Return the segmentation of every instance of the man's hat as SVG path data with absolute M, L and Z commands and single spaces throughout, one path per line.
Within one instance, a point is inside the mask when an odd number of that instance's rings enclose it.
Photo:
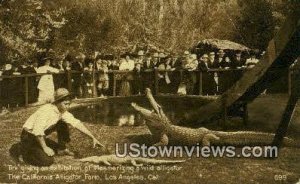
M 205 54 L 201 57 L 204 58 L 208 58 L 208 56 L 209 55 Z
M 102 60 L 101 64 L 108 64 L 108 61 L 106 60 Z
M 134 63 L 136 64 L 143 64 L 142 60 L 139 60 Z
M 237 52 L 236 55 L 237 56 L 241 56 L 243 54 L 241 52 Z
M 222 50 L 219 50 L 217 54 L 219 55 L 224 54 L 226 53 L 221 49 Z
M 64 88 L 60 88 L 56 90 L 54 96 L 54 102 L 61 101 L 67 98 L 68 97 L 70 97 L 70 94 L 68 90 Z
M 144 56 L 144 52 L 145 51 L 142 50 L 138 51 L 138 56 Z
M 159 56 L 159 58 L 165 58 L 167 56 L 163 53 L 160 53 Z
M 160 57 L 159 56 L 159 54 L 158 53 L 154 53 L 153 57 L 156 58 Z
M 191 53 L 188 51 L 184 51 L 184 55 L 189 55 Z
M 44 61 L 48 60 L 52 61 L 54 59 L 52 57 L 48 56 L 46 57 L 45 57 L 41 60 Z
M 77 59 L 85 59 L 86 58 L 85 54 L 81 53 L 80 53 L 74 58 Z
M 194 60 L 198 59 L 197 58 L 197 55 L 196 54 L 192 54 L 191 56 L 190 54 L 190 58 Z

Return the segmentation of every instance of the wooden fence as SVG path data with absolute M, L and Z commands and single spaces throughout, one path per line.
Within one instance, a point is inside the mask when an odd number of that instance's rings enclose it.
M 189 73 L 193 72 L 197 77 L 197 89 L 199 90 L 197 95 L 203 95 L 203 89 L 204 85 L 206 85 L 203 79 L 204 74 L 211 74 L 211 75 L 215 74 L 219 75 L 221 73 L 237 72 L 244 73 L 246 69 L 211 69 L 207 71 L 201 71 L 197 70 L 195 71 L 177 70 L 173 71 L 169 70 L 161 70 L 156 69 L 148 71 L 141 71 L 141 73 L 149 73 L 149 75 L 154 75 L 154 90 L 155 95 L 160 93 L 159 88 L 160 88 L 159 83 L 160 78 L 159 77 L 159 73 L 163 72 L 167 72 L 171 73 L 174 72 L 178 72 L 180 81 L 182 80 L 184 73 Z M 67 86 L 68 90 L 72 92 L 72 74 L 82 74 L 82 72 L 72 71 L 65 71 L 67 72 L 53 73 L 26 74 L 16 75 L 4 75 L 0 76 L 0 84 L 5 79 L 14 79 L 23 78 L 24 82 L 23 88 L 25 103 L 24 101 L 26 107 L 29 103 L 29 77 L 40 77 L 44 75 L 48 75 L 50 74 L 54 75 L 65 74 L 67 78 Z M 118 85 L 117 81 L 121 79 L 117 75 L 129 73 L 134 74 L 134 72 L 130 71 L 109 70 L 107 74 L 112 75 L 112 89 L 112 96 L 117 96 L 117 89 Z M 288 76 L 288 92 L 290 95 L 291 91 L 292 81 L 292 77 L 293 71 L 289 69 Z M 95 87 L 95 77 L 93 77 L 93 82 Z M 91 75 L 95 75 L 99 72 L 95 72 Z M 95 94 L 92 95 L 96 98 Z M 0 96 L 1 94 L 1 88 L 0 90 Z

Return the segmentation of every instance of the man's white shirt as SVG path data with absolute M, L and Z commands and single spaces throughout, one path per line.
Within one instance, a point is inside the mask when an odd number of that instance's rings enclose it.
M 41 107 L 33 114 L 29 117 L 23 126 L 24 129 L 33 134 L 37 136 L 41 136 L 45 135 L 45 131 L 50 128 L 54 126 L 59 120 L 62 120 L 68 124 L 76 128 L 81 122 L 77 119 L 69 112 L 67 111 L 63 113 L 60 113 L 60 112 L 56 106 L 52 104 L 46 104 Z

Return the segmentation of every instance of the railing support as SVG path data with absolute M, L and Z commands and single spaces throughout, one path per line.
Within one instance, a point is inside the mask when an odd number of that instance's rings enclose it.
M 68 89 L 70 93 L 72 90 L 72 83 L 71 72 L 69 69 L 67 72 L 67 79 Z
M 116 96 L 116 84 L 117 82 L 116 77 L 114 72 L 113 75 L 113 96 Z
M 199 95 L 203 95 L 203 75 L 202 71 L 199 71 Z
M 155 87 L 154 85 L 155 89 L 155 94 L 158 95 L 159 94 L 159 90 L 158 81 L 159 83 L 158 70 L 156 69 L 154 69 L 154 73 L 155 79 L 154 83 Z
M 28 82 L 28 78 L 26 75 L 25 80 L 25 107 L 28 106 L 29 102 L 29 87 Z

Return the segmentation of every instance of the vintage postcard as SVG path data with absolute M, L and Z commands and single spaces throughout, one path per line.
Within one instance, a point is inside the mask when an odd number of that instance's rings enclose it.
M 0 183 L 183 183 L 285 183 L 300 184 L 300 110 L 297 104 L 300 92 L 300 0 L 211 0 L 54 0 L 0 0 L 0 164 Z

